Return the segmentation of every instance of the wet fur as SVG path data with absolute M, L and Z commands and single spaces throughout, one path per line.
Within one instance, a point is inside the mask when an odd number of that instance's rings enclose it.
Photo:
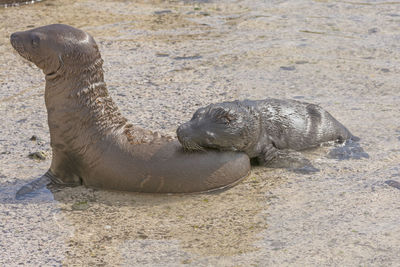
M 337 141 L 342 142 L 348 139 L 358 140 L 347 129 L 326 111 L 317 105 L 293 100 L 284 100 L 270 98 L 263 100 L 251 100 L 217 103 L 197 110 L 190 121 L 183 124 L 177 130 L 178 139 L 187 150 L 196 150 L 196 148 L 213 148 L 221 150 L 243 151 L 252 158 L 258 158 L 262 164 L 267 165 L 279 154 L 283 153 L 278 151 L 297 151 L 314 147 L 329 141 Z

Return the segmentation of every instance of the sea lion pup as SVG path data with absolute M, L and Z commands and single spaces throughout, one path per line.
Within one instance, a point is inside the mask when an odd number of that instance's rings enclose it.
M 248 175 L 250 168 L 249 158 L 246 154 L 229 152 L 185 153 L 178 142 L 143 129 L 128 124 L 109 95 L 103 78 L 102 59 L 94 39 L 83 31 L 67 25 L 55 24 L 12 34 L 10 38 L 12 45 L 20 55 L 42 69 L 46 79 L 45 98 L 53 157 L 49 171 L 41 177 L 18 190 L 18 198 L 51 182 L 69 185 L 84 185 L 89 187 L 128 191 L 158 193 L 183 193 L 200 192 L 223 188 L 234 184 Z
M 178 139 L 186 150 L 195 151 L 205 148 L 213 148 L 225 151 L 243 151 L 251 158 L 256 158 L 259 164 L 270 167 L 282 167 L 295 169 L 310 167 L 309 170 L 313 170 L 311 163 L 296 151 L 315 147 L 324 142 L 331 141 L 343 142 L 349 139 L 356 141 L 360 139 L 351 134 L 347 129 L 327 112 L 317 105 L 293 100 L 282 100 L 270 98 L 263 100 L 248 100 L 218 103 L 209 105 L 196 111 L 191 120 L 181 125 L 177 130 Z

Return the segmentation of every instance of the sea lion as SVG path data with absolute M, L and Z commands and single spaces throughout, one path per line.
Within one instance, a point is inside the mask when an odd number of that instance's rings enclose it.
M 325 142 L 332 141 L 344 142 L 349 139 L 355 141 L 360 139 L 351 134 L 344 126 L 318 105 L 292 100 L 283 100 L 268 98 L 264 100 L 248 100 L 218 103 L 209 105 L 196 111 L 191 120 L 179 126 L 177 130 L 178 139 L 186 150 L 195 151 L 205 148 L 212 148 L 225 151 L 239 151 L 244 152 L 251 158 L 256 158 L 261 165 L 272 167 L 302 168 L 307 166 L 312 167 L 309 161 L 301 156 L 297 151 L 315 147 Z
M 53 157 L 49 171 L 38 179 L 20 189 L 16 196 L 22 196 L 51 182 L 69 185 L 84 185 L 89 187 L 128 191 L 158 193 L 185 193 L 209 191 L 233 185 L 248 175 L 250 168 L 249 158 L 246 154 L 229 152 L 186 153 L 177 141 L 129 124 L 119 111 L 109 94 L 103 76 L 103 62 L 96 42 L 90 35 L 81 30 L 62 24 L 53 24 L 21 32 L 13 33 L 10 38 L 11 44 L 22 57 L 32 62 L 42 70 L 45 75 L 45 102 L 47 110 L 51 145 Z

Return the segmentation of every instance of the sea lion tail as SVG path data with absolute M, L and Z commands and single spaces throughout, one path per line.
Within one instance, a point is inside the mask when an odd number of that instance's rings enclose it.
M 356 136 L 352 135 L 350 138 L 350 140 L 357 142 L 360 141 L 360 138 Z
M 19 199 L 23 199 L 26 195 L 38 190 L 46 186 L 52 182 L 52 180 L 50 176 L 49 177 L 48 172 L 45 173 L 45 174 L 29 183 L 21 187 L 16 193 L 16 199 L 21 200 Z

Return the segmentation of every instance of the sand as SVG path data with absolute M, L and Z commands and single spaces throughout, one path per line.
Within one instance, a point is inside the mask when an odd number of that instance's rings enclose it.
M 400 190 L 385 183 L 388 179 L 400 182 L 400 142 L 399 45 L 400 3 L 364 0 L 336 1 L 323 0 L 269 1 L 93 1 L 50 0 L 31 5 L 0 9 L 0 266 L 51 266 L 55 265 L 78 266 L 299 266 L 400 266 Z M 368 159 L 338 161 L 326 157 L 330 147 L 322 147 L 304 153 L 321 172 L 307 175 L 297 174 L 286 170 L 254 167 L 250 176 L 236 187 L 219 193 L 182 196 L 110 192 L 79 187 L 54 190 L 43 189 L 30 199 L 19 201 L 13 196 L 20 186 L 44 173 L 51 161 L 47 116 L 44 104 L 44 74 L 14 52 L 8 40 L 10 33 L 52 23 L 64 23 L 87 30 L 97 40 L 104 60 L 105 77 L 110 93 L 126 117 L 135 125 L 173 135 L 178 124 L 189 119 L 196 108 L 215 102 L 238 99 L 259 99 L 269 97 L 296 99 L 319 104 L 361 138 L 360 144 L 369 155 Z M 32 159 L 27 156 L 33 152 L 44 152 L 45 160 Z

